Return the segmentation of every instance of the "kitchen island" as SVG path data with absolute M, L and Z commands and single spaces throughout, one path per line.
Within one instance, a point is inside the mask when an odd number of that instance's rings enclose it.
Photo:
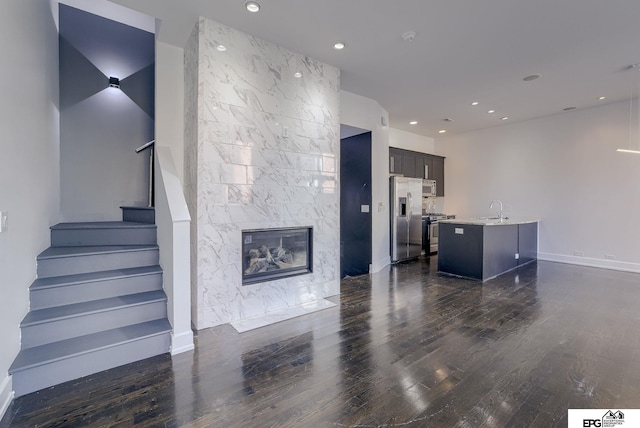
M 537 259 L 538 242 L 538 225 L 539 219 L 529 218 L 476 218 L 468 219 L 443 220 L 439 222 L 438 263 L 438 272 L 479 280 L 485 281 Z

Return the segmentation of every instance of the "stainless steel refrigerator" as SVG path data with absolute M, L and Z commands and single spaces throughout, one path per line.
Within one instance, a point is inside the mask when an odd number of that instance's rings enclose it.
M 414 178 L 395 176 L 391 176 L 390 180 L 391 234 L 391 261 L 394 263 L 400 261 L 418 257 L 421 255 L 422 243 L 422 180 L 418 178 Z

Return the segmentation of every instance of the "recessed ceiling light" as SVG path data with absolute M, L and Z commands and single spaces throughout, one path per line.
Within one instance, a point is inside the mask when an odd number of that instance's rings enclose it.
M 254 13 L 259 11 L 260 9 L 260 4 L 255 1 L 248 1 L 244 3 L 244 5 L 247 11 Z
M 454 120 L 450 118 L 445 118 L 441 120 L 444 120 L 442 121 L 449 122 L 453 122 Z
M 495 110 L 491 109 L 490 111 L 489 109 L 487 113 L 491 114 L 495 113 Z
M 442 129 L 438 131 L 440 134 L 443 134 L 447 132 L 445 129 Z
M 414 31 L 408 31 L 404 33 L 401 36 L 404 41 L 411 42 L 415 39 L 416 35 L 416 32 Z
M 338 41 L 333 44 L 333 48 L 336 50 L 341 50 L 345 48 L 346 46 L 347 45 L 343 42 Z
M 223 45 L 218 45 L 216 48 L 218 51 L 223 52 L 227 50 L 227 48 Z
M 531 74 L 533 75 L 529 75 L 523 78 L 523 81 L 531 81 L 536 80 L 542 76 L 539 74 Z
M 470 104 L 473 106 L 477 106 L 479 103 L 478 101 L 474 101 Z
M 509 118 L 505 116 L 506 117 L 502 117 L 501 120 L 504 120 L 502 121 L 507 120 L 509 119 Z
M 419 123 L 416 121 L 410 121 L 409 124 L 411 125 L 415 125 Z
M 294 77 L 298 78 L 302 77 L 302 73 L 298 71 L 299 72 L 295 72 L 294 74 Z
M 576 107 L 572 107 L 574 106 L 570 107 L 563 108 L 564 111 L 570 111 L 576 109 Z
M 607 98 L 605 96 L 601 96 L 597 99 L 599 100 L 603 100 Z

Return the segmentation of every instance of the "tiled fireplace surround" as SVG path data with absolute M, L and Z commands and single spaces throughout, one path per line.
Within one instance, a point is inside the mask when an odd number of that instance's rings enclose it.
M 197 330 L 229 322 L 240 331 L 333 305 L 323 298 L 339 294 L 339 91 L 339 69 L 330 66 L 201 17 L 185 48 L 185 183 L 187 200 L 192 217 L 192 318 Z M 313 227 L 313 273 L 242 286 L 241 230 L 285 227 Z M 217 50 L 220 45 L 227 47 L 225 51 Z

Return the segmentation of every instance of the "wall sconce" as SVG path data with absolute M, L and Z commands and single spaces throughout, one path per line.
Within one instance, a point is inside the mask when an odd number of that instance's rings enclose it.
M 120 82 L 119 78 L 113 77 L 109 77 L 109 87 L 116 88 L 120 88 Z

